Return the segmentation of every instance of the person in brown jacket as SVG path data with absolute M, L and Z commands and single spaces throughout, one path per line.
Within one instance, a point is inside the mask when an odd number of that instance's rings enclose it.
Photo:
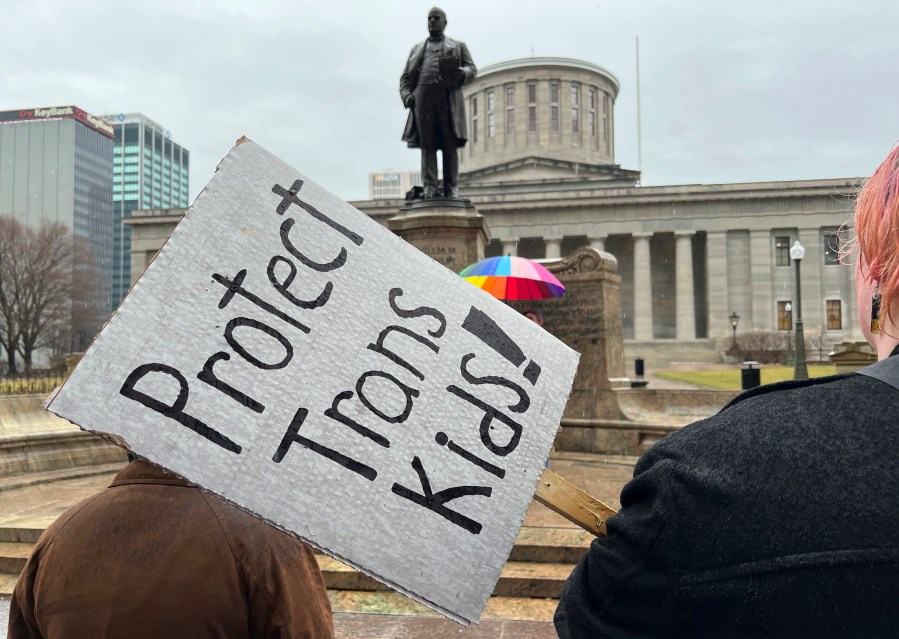
M 298 540 L 185 481 L 145 461 L 135 460 L 123 469 L 107 489 L 67 510 L 42 534 L 15 587 L 10 606 L 8 638 L 71 638 L 126 637 L 130 639 L 155 638 L 333 638 L 332 614 L 323 578 L 310 548 Z

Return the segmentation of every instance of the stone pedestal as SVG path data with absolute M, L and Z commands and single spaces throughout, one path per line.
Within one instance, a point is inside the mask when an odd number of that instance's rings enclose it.
M 876 362 L 877 360 L 877 352 L 866 342 L 843 342 L 834 345 L 834 350 L 828 356 L 835 366 L 835 373 L 839 374 L 856 371 Z
M 469 200 L 436 200 L 414 201 L 401 208 L 399 213 L 388 220 L 388 229 L 451 270 L 457 273 L 465 267 L 484 258 L 484 249 L 489 240 L 489 233 L 486 221 Z
M 614 389 L 629 385 L 625 375 L 624 346 L 621 322 L 620 297 L 620 277 L 617 273 L 617 262 L 612 255 L 584 247 L 557 263 L 546 266 L 566 288 L 565 295 L 553 299 L 530 302 L 518 302 L 513 305 L 520 310 L 530 307 L 538 309 L 544 316 L 543 327 L 581 355 L 572 391 L 564 413 L 565 418 L 589 420 L 626 420 L 619 406 Z M 592 441 L 599 436 L 620 437 L 620 432 L 601 433 L 592 426 L 588 428 L 564 428 L 556 438 L 556 447 L 561 450 L 573 450 L 616 449 L 612 444 Z

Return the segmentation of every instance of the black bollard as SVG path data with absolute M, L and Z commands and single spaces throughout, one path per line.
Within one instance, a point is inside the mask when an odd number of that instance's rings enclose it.
M 756 361 L 744 361 L 741 373 L 742 390 L 747 390 L 760 386 L 760 368 L 757 368 L 758 362 Z
M 645 371 L 644 366 L 644 359 L 641 357 L 636 357 L 634 362 L 635 366 L 635 379 L 631 380 L 631 388 L 642 388 L 647 387 L 648 381 L 644 379 L 644 375 Z

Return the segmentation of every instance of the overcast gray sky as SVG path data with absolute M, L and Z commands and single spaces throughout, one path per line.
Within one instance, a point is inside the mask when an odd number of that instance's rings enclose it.
M 0 28 L 0 110 L 74 104 L 95 115 L 140 111 L 172 131 L 173 139 L 192 151 L 191 199 L 206 185 L 219 161 L 240 135 L 246 135 L 346 200 L 367 198 L 366 174 L 384 169 L 415 169 L 420 156 L 399 141 L 406 114 L 398 96 L 398 79 L 411 45 L 425 37 L 429 1 L 193 0 L 33 0 L 5 3 Z M 448 15 L 447 35 L 466 41 L 478 67 L 530 55 L 580 58 L 604 67 L 618 78 L 622 88 L 616 104 L 616 163 L 633 170 L 638 167 L 635 38 L 639 36 L 642 115 L 642 164 L 644 185 L 733 182 L 864 176 L 870 174 L 899 138 L 899 36 L 899 1 L 757 0 L 739 3 L 716 0 L 577 1 L 573 0 L 451 0 L 442 4 Z

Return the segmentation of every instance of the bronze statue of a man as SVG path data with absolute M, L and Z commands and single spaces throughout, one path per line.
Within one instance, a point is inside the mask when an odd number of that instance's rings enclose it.
M 428 14 L 429 38 L 413 47 L 400 79 L 400 95 L 406 108 L 410 110 L 402 139 L 412 148 L 420 148 L 424 199 L 445 198 L 458 199 L 457 185 L 459 169 L 458 151 L 467 141 L 467 129 L 461 85 L 475 79 L 477 70 L 465 43 L 443 36 L 447 22 L 445 13 L 435 6 Z M 443 191 L 439 189 L 437 167 L 437 149 L 442 152 L 443 174 Z

